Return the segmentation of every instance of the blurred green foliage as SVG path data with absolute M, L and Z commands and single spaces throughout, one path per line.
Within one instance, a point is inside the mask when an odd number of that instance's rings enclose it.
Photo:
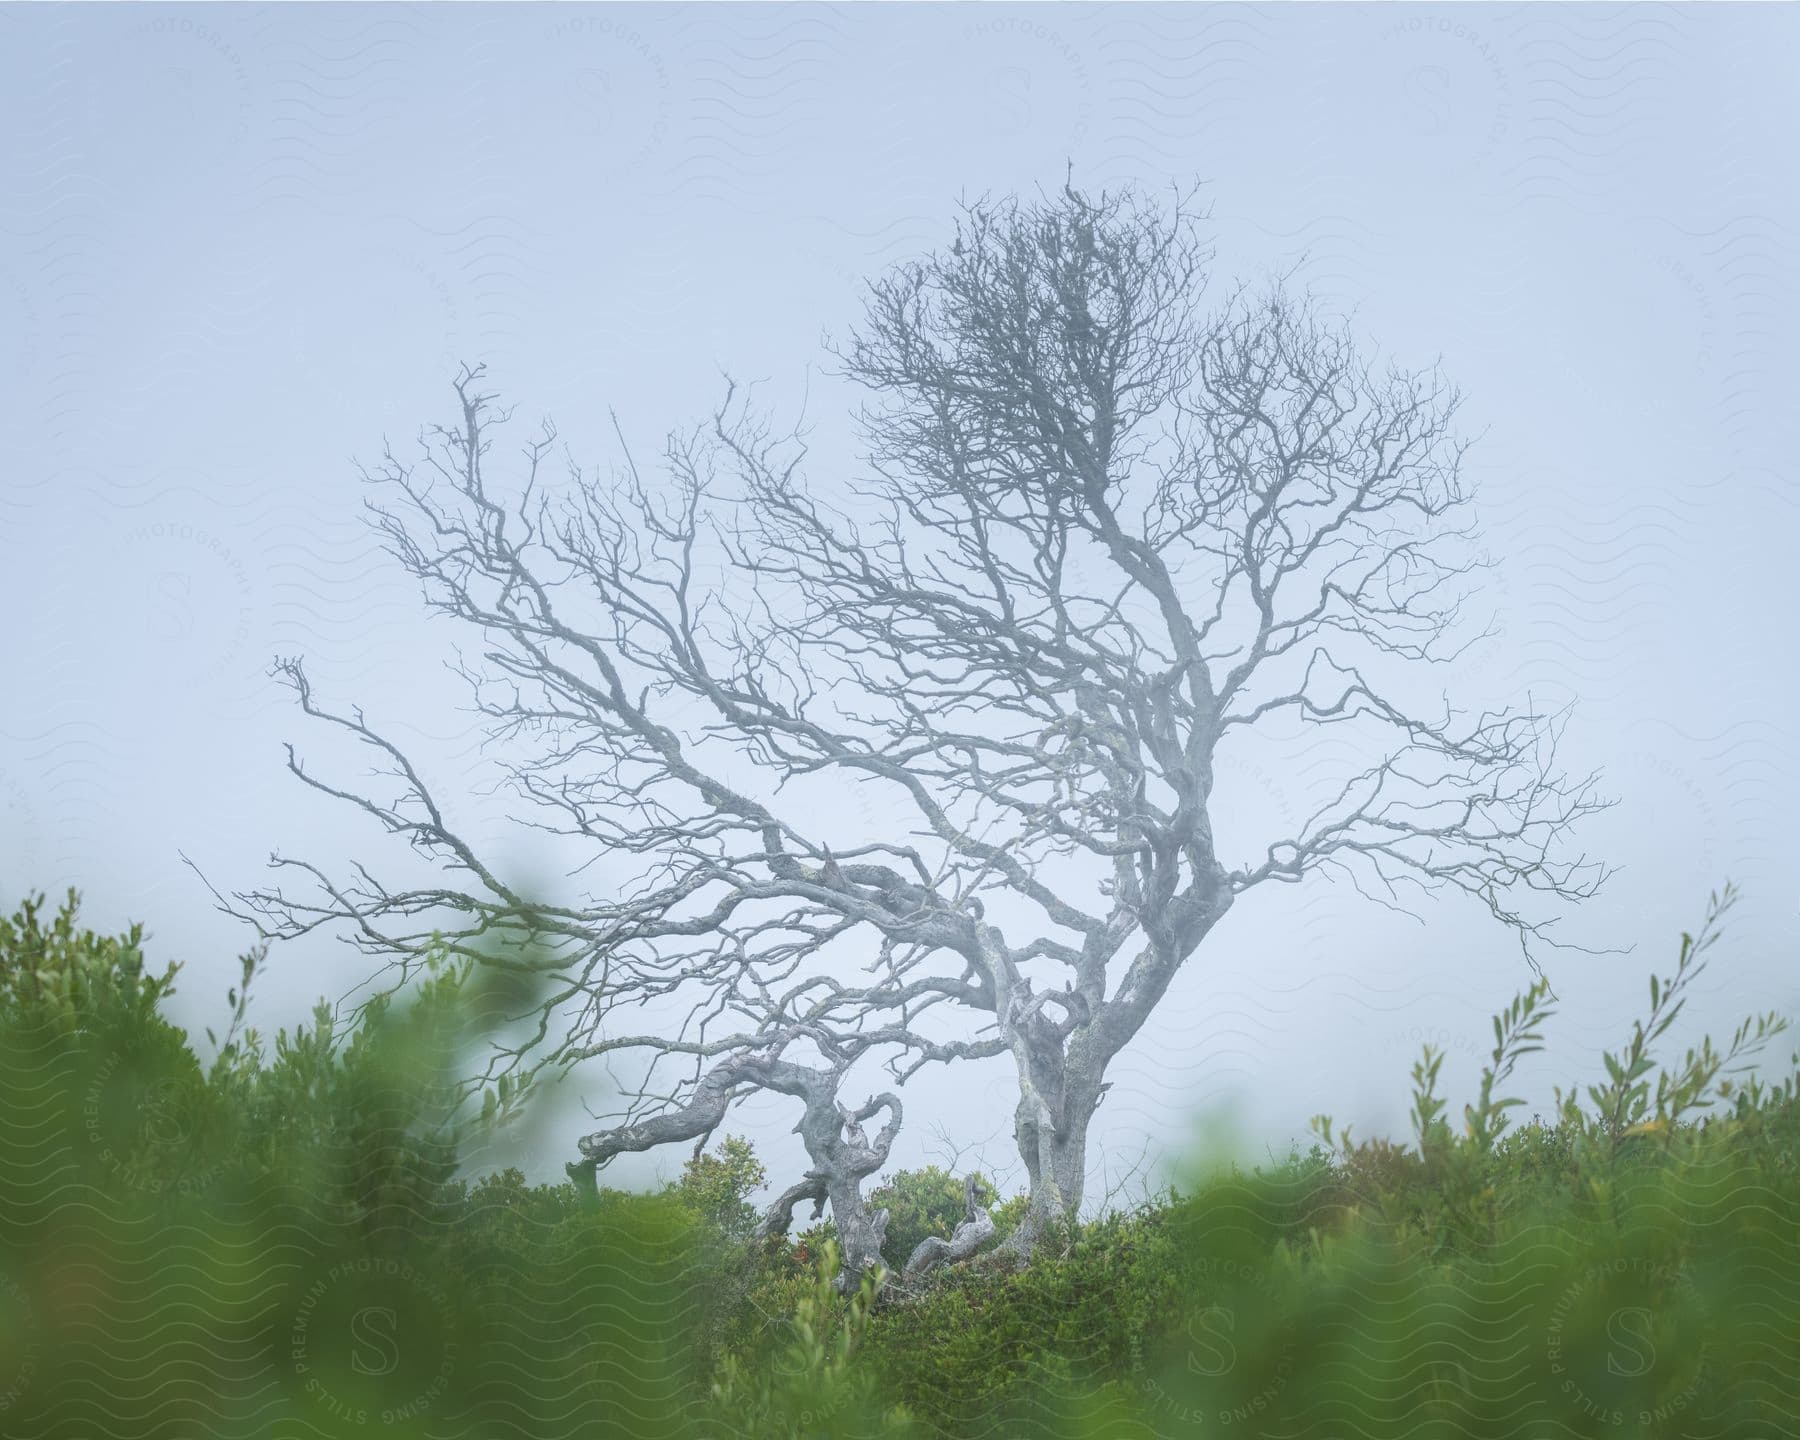
M 712 1409 L 719 1422 L 742 1434 L 796 1440 L 820 1434 L 910 1434 L 914 1429 L 902 1407 L 884 1405 L 872 1372 L 856 1362 L 874 1320 L 881 1276 L 867 1272 L 855 1292 L 840 1296 L 834 1283 L 841 1267 L 836 1241 L 828 1238 L 820 1246 L 817 1261 L 796 1288 L 791 1305 L 766 1345 L 755 1347 L 751 1360 L 730 1351 L 722 1357 L 711 1394 Z
M 139 931 L 109 939 L 80 930 L 73 896 L 53 919 L 31 903 L 0 931 L 0 1433 L 10 1437 L 355 1436 L 695 1434 L 708 1375 L 694 1373 L 688 1336 L 708 1303 L 698 1216 L 672 1196 L 612 1196 L 584 1207 L 568 1186 L 527 1188 L 516 1172 L 469 1184 L 457 1177 L 459 1148 L 508 1107 L 512 1097 L 469 1097 L 456 1074 L 472 1042 L 471 964 L 443 962 L 403 993 L 368 1004 L 346 1030 L 321 1006 L 311 1023 L 266 1041 L 241 1027 L 242 994 L 232 993 L 234 1026 L 208 1068 L 155 1009 L 175 977 L 146 970 Z
M 756 1239 L 754 1196 L 767 1177 L 748 1142 L 728 1136 L 655 1195 L 529 1184 L 516 1169 L 470 1179 L 466 1156 L 529 1100 L 525 1090 L 463 1083 L 497 1007 L 470 957 L 442 956 L 407 987 L 340 1022 L 329 1009 L 270 1041 L 246 1027 L 246 993 L 263 956 L 245 955 L 227 1030 L 205 1065 L 159 1010 L 177 975 L 146 964 L 141 931 L 105 938 L 80 929 L 73 897 L 52 917 L 36 901 L 0 925 L 0 1434 L 11 1436 L 660 1436 L 1193 1436 L 1764 1437 L 1800 1433 L 1800 1122 L 1793 1080 L 1764 1084 L 1748 1068 L 1782 1023 L 1750 1019 L 1721 1051 L 1704 1042 L 1667 1067 L 1656 1056 L 1730 905 L 1728 892 L 1651 990 L 1649 1008 L 1582 1100 L 1559 1094 L 1555 1114 L 1515 1124 L 1514 1064 L 1539 1048 L 1555 999 L 1538 985 L 1495 1018 L 1493 1055 L 1468 1105 L 1440 1095 L 1438 1055 L 1414 1066 L 1411 1139 L 1354 1140 L 1320 1116 L 1317 1144 L 1278 1163 L 1208 1173 L 1135 1208 L 1050 1234 L 1024 1270 L 993 1254 L 933 1275 L 912 1294 L 886 1276 L 842 1296 L 828 1221 L 787 1240 Z M 890 1260 L 962 1218 L 961 1180 L 934 1166 L 889 1177 L 870 1197 L 890 1209 Z M 1017 1207 L 982 1181 L 978 1196 L 1005 1220 Z

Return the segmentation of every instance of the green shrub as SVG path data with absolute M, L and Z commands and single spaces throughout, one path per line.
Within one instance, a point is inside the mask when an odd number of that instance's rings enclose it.
M 227 1035 L 204 1067 L 160 1010 L 176 974 L 147 967 L 140 930 L 108 939 L 80 929 L 73 899 L 51 920 L 36 902 L 0 925 L 0 1433 L 33 1437 L 243 1435 L 707 1436 L 1001 1435 L 1100 1440 L 1124 1435 L 1330 1437 L 1346 1435 L 1756 1437 L 1785 1432 L 1800 1407 L 1800 1107 L 1792 1079 L 1765 1084 L 1746 1063 L 1781 1027 L 1772 1017 L 1746 1023 L 1721 1051 L 1703 1042 L 1665 1069 L 1654 1058 L 1710 941 L 1686 939 L 1675 973 L 1652 983 L 1650 1009 L 1585 1098 L 1513 1126 L 1510 1063 L 1536 1046 L 1546 996 L 1530 990 L 1496 1019 L 1494 1059 L 1456 1125 L 1431 1051 L 1415 1067 L 1412 1141 L 1355 1141 L 1321 1120 L 1319 1145 L 1262 1167 L 1209 1174 L 1131 1210 L 1051 1231 L 1023 1270 L 996 1253 L 933 1274 L 920 1288 L 838 1294 L 829 1221 L 782 1243 L 747 1244 L 762 1169 L 748 1143 L 730 1136 L 655 1196 L 532 1184 L 517 1170 L 464 1179 L 457 1164 L 470 1138 L 518 1109 L 521 1091 L 472 1093 L 457 1077 L 482 1032 L 471 1016 L 468 964 L 445 962 L 341 1025 L 328 1009 L 268 1044 L 245 1024 L 245 988 L 233 988 Z M 962 1219 L 962 1184 L 936 1167 L 894 1175 L 870 1199 L 890 1207 L 890 1258 Z M 1019 1206 L 981 1191 L 1002 1221 Z
M 760 1214 L 750 1199 L 766 1180 L 766 1173 L 749 1141 L 739 1136 L 727 1136 L 716 1153 L 699 1153 L 688 1159 L 676 1188 L 679 1198 L 706 1223 L 716 1228 L 723 1236 L 733 1240 L 748 1240 L 756 1227 Z
M 895 1269 L 904 1267 L 917 1245 L 930 1235 L 948 1239 L 965 1218 L 965 1180 L 933 1165 L 918 1170 L 900 1170 L 870 1192 L 866 1200 L 871 1210 L 884 1208 L 890 1213 L 883 1250 Z M 977 1202 L 992 1209 L 998 1201 L 998 1194 L 985 1176 L 976 1175 Z
M 704 1238 L 694 1213 L 672 1197 L 617 1196 L 583 1207 L 570 1186 L 528 1187 L 516 1171 L 469 1185 L 455 1176 L 461 1143 L 509 1110 L 514 1092 L 478 1105 L 455 1075 L 479 1033 L 466 1002 L 469 967 L 441 963 L 401 994 L 369 1004 L 346 1028 L 326 1008 L 269 1046 L 243 1027 L 244 994 L 232 991 L 232 1023 L 213 1063 L 204 1068 L 157 1007 L 171 992 L 176 967 L 156 975 L 144 965 L 139 929 L 112 940 L 79 929 L 74 897 L 50 925 L 35 901 L 0 926 L 0 1434 L 38 1437 L 318 1435 L 644 1436 L 697 1434 L 707 1376 L 688 1341 L 708 1295 Z
M 764 1440 L 801 1440 L 828 1435 L 905 1435 L 913 1429 L 904 1408 L 881 1403 L 873 1375 L 857 1363 L 884 1277 L 880 1270 L 866 1272 L 857 1291 L 841 1296 L 835 1286 L 841 1263 L 835 1241 L 825 1242 L 775 1342 L 766 1346 L 753 1364 L 726 1355 L 711 1391 L 713 1421 L 731 1433 Z

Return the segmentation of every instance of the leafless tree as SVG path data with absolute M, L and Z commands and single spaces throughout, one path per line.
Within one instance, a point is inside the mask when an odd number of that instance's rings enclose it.
M 653 1055 L 645 1075 L 655 1075 L 658 1061 L 694 1058 L 705 1070 L 683 1077 L 672 1094 L 656 1094 L 648 1077 L 636 1090 L 634 1109 L 644 1113 L 580 1139 L 581 1160 L 568 1167 L 573 1177 L 590 1179 L 616 1154 L 697 1139 L 700 1153 L 738 1094 L 753 1091 L 791 1096 L 804 1107 L 795 1129 L 813 1166 L 774 1201 L 757 1230 L 761 1238 L 787 1235 L 797 1204 L 811 1200 L 815 1219 L 829 1203 L 842 1257 L 841 1285 L 855 1285 L 862 1271 L 884 1262 L 882 1243 L 887 1227 L 887 1210 L 870 1211 L 862 1199 L 862 1183 L 886 1164 L 905 1112 L 898 1095 L 884 1090 L 852 1110 L 838 1099 L 844 1079 L 865 1054 L 910 1039 L 900 1031 L 839 1028 L 838 1017 L 848 1010 L 850 1024 L 864 1024 L 877 1009 L 878 999 L 863 991 L 847 1000 L 837 986 L 808 985 L 782 995 L 759 994 L 754 1005 L 734 998 L 733 1011 L 755 1016 L 759 1024 L 708 1040 L 672 1040 L 664 1035 L 623 1035 L 584 1046 L 590 1054 L 640 1049 Z M 872 1140 L 863 1125 L 886 1111 L 886 1122 Z M 796 1048 L 810 1051 L 810 1057 L 795 1057 Z
M 298 664 L 285 667 L 307 711 L 335 720 L 389 759 L 400 793 L 383 799 L 297 775 L 360 806 L 446 868 L 449 885 L 406 890 L 276 857 L 306 888 L 251 890 L 234 903 L 272 936 L 340 925 L 372 954 L 404 962 L 429 943 L 472 948 L 493 927 L 524 928 L 551 983 L 536 1031 L 496 1065 L 567 1064 L 631 1048 L 692 1062 L 666 1093 L 645 1082 L 632 1116 L 582 1143 L 585 1157 L 705 1133 L 733 1094 L 772 1087 L 803 1099 L 815 1168 L 785 1206 L 865 1172 L 858 1140 L 835 1096 L 852 1063 L 879 1058 L 901 1082 L 923 1065 L 1009 1056 L 1019 1084 L 1014 1131 L 1031 1193 L 1014 1252 L 1082 1203 L 1089 1135 L 1111 1062 L 1148 1020 L 1178 972 L 1247 890 L 1335 873 L 1391 904 L 1445 889 L 1470 896 L 1531 949 L 1563 903 L 1592 893 L 1602 870 L 1566 853 L 1571 828 L 1599 802 L 1554 765 L 1557 719 L 1527 707 L 1472 715 L 1420 701 L 1421 680 L 1465 638 L 1460 608 L 1477 573 L 1453 393 L 1438 375 L 1368 365 L 1342 326 L 1280 284 L 1203 303 L 1210 254 L 1189 201 L 1063 192 L 964 206 L 951 247 L 878 278 L 860 328 L 834 353 L 867 392 L 861 476 L 809 482 L 804 442 L 772 428 L 734 387 L 706 426 L 670 437 L 659 474 L 641 472 L 620 435 L 621 466 L 550 491 L 543 473 L 557 437 L 547 426 L 512 468 L 490 458 L 500 421 L 478 369 L 459 379 L 460 421 L 428 433 L 418 466 L 389 454 L 376 472 L 375 522 L 436 609 L 482 632 L 487 649 L 465 674 L 535 821 L 636 872 L 605 899 L 530 904 L 461 836 L 403 754 L 362 720 L 317 707 Z M 1235 864 L 1214 844 L 1214 768 L 1233 745 L 1271 729 L 1338 728 L 1365 754 L 1295 832 Z M 821 794 L 875 793 L 889 828 L 873 837 Z M 650 1035 L 617 1035 L 626 1006 L 678 1014 Z
M 868 1210 L 861 1195 L 861 1182 L 885 1165 L 903 1116 L 902 1103 L 891 1091 L 874 1096 L 853 1111 L 837 1100 L 843 1065 L 816 1066 L 775 1058 L 779 1038 L 763 1051 L 740 1049 L 708 1070 L 685 1099 L 638 1122 L 622 1124 L 582 1139 L 580 1147 L 584 1160 L 570 1169 L 589 1173 L 618 1153 L 698 1138 L 703 1144 L 723 1118 L 735 1092 L 750 1089 L 788 1094 L 803 1102 L 804 1114 L 795 1128 L 804 1140 L 813 1167 L 774 1202 L 758 1230 L 765 1237 L 788 1233 L 795 1206 L 812 1200 L 815 1219 L 829 1201 L 847 1278 L 883 1262 L 882 1247 L 888 1212 Z M 885 1110 L 888 1120 L 872 1141 L 863 1123 Z

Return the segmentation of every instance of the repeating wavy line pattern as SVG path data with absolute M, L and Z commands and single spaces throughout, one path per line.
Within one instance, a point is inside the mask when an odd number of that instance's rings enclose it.
M 19 616 L 0 715 L 0 882 L 103 890 L 196 954 L 220 949 L 183 917 L 207 903 L 174 851 L 196 849 L 209 868 L 325 835 L 280 772 L 282 742 L 310 738 L 265 670 L 273 654 L 304 653 L 333 699 L 364 702 L 452 788 L 480 774 L 477 733 L 446 691 L 420 713 L 407 702 L 435 679 L 446 641 L 363 528 L 355 466 L 443 413 L 444 380 L 461 359 L 487 358 L 528 415 L 553 411 L 582 464 L 607 461 L 609 404 L 643 442 L 713 399 L 718 364 L 799 383 L 869 272 L 942 241 L 955 194 L 1060 182 L 1065 161 L 1100 181 L 1207 182 L 1228 269 L 1288 268 L 1408 358 L 1442 352 L 1470 392 L 1500 634 L 1471 654 L 1467 680 L 1486 697 L 1577 702 L 1570 752 L 1606 770 L 1620 804 L 1594 843 L 1627 865 L 1584 939 L 1655 944 L 1728 874 L 1747 887 L 1732 985 L 1695 1001 L 1700 1020 L 1791 998 L 1779 961 L 1798 879 L 1779 830 L 1800 802 L 1784 573 L 1797 513 L 1785 411 L 1796 384 L 1797 213 L 1778 136 L 1792 130 L 1793 14 L 1654 9 L 1019 6 L 997 11 L 769 6 L 728 9 L 0 10 L 0 108 L 0 601 Z M 1301 1121 L 1314 1076 L 1353 1061 L 1382 1092 L 1366 1042 L 1445 1032 L 1453 1060 L 1481 1052 L 1487 1014 L 1521 978 L 1506 946 L 1452 918 L 1424 933 L 1327 886 L 1305 886 L 1198 958 L 1122 1065 L 1108 1104 L 1122 1154 L 1134 1154 L 1170 1104 L 1211 1105 L 1262 1087 L 1277 1133 Z M 1253 756 L 1231 782 L 1244 835 L 1299 813 L 1332 777 L 1368 758 L 1336 736 L 1277 763 Z M 1571 969 L 1564 1032 L 1577 1050 L 1642 989 L 1645 953 Z
M 84 1046 L 56 1025 L 37 1026 L 8 1014 L 0 1077 L 0 1288 L 32 1312 L 30 1325 L 0 1330 L 0 1427 L 9 1436 L 142 1436 L 196 1428 L 218 1435 L 340 1436 L 380 1431 L 422 1436 L 666 1433 L 687 1405 L 676 1374 L 658 1365 L 656 1346 L 671 1347 L 700 1323 L 703 1300 L 692 1246 L 625 1216 L 626 1231 L 572 1244 L 568 1228 L 512 1213 L 496 1198 L 495 1223 L 511 1226 L 508 1246 L 443 1265 L 444 1221 L 428 1198 L 440 1182 L 426 1151 L 400 1156 L 378 1208 L 324 1177 L 351 1175 L 363 1140 L 334 1136 L 291 1173 L 225 1158 L 201 1135 L 145 1132 L 138 1104 L 174 1075 L 162 1050 Z M 381 1383 L 358 1392 L 343 1347 L 362 1344 Z M 363 1090 L 364 1115 L 407 1102 L 405 1091 Z M 214 1158 L 198 1169 L 182 1159 L 211 1145 Z

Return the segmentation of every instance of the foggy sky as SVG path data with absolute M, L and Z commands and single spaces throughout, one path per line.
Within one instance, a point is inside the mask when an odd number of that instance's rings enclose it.
M 217 1024 L 246 934 L 219 914 L 178 850 L 224 887 L 258 884 L 268 851 L 378 864 L 394 847 L 284 774 L 282 744 L 341 758 L 266 672 L 273 655 L 304 654 L 322 701 L 353 704 L 413 746 L 448 794 L 477 775 L 476 732 L 441 664 L 474 638 L 430 619 L 363 523 L 357 466 L 448 411 L 457 362 L 482 360 L 524 426 L 549 413 L 585 464 L 615 460 L 609 410 L 642 452 L 717 401 L 723 372 L 766 382 L 766 403 L 814 426 L 812 479 L 827 488 L 855 462 L 844 392 L 824 371 L 821 338 L 854 322 L 861 278 L 946 241 L 956 198 L 1061 184 L 1205 184 L 1224 279 L 1292 269 L 1403 365 L 1441 363 L 1463 391 L 1499 633 L 1462 672 L 1476 698 L 1575 705 L 1564 758 L 1619 802 L 1586 830 L 1591 853 L 1624 868 L 1568 925 L 1570 938 L 1626 952 L 1554 962 L 1563 1011 L 1520 1079 L 1534 1101 L 1593 1072 L 1599 1046 L 1618 1044 L 1713 887 L 1735 878 L 1746 896 L 1679 1033 L 1684 1045 L 1768 1007 L 1800 1017 L 1800 871 L 1787 838 L 1800 790 L 1792 541 L 1800 518 L 1792 461 L 1800 210 L 1793 169 L 1800 17 L 1792 8 L 553 7 L 207 7 L 0 9 L 0 598 L 10 619 L 0 714 L 0 901 L 77 884 L 97 925 L 148 924 L 155 958 L 183 960 L 179 1018 Z M 1404 1127 L 1407 1068 L 1424 1040 L 1443 1046 L 1454 1114 L 1491 1043 L 1486 1017 L 1532 979 L 1511 938 L 1451 901 L 1403 921 L 1324 883 L 1244 902 L 1184 969 L 1160 1013 L 1116 1064 L 1098 1124 L 1112 1169 L 1182 1146 L 1188 1122 L 1229 1101 L 1255 1145 L 1283 1147 L 1322 1108 L 1370 1133 Z M 999 1170 L 1013 1163 L 1007 1061 L 913 1086 L 896 1163 L 926 1159 L 937 1123 Z M 251 1007 L 268 1032 L 363 978 L 340 945 L 280 950 Z M 1222 779 L 1223 803 L 1247 821 L 1278 820 L 1297 808 L 1306 777 L 1252 766 Z M 743 1121 L 771 1157 L 797 1157 L 789 1110 L 770 1100 Z M 573 1116 L 530 1157 L 544 1175 L 573 1153 Z

